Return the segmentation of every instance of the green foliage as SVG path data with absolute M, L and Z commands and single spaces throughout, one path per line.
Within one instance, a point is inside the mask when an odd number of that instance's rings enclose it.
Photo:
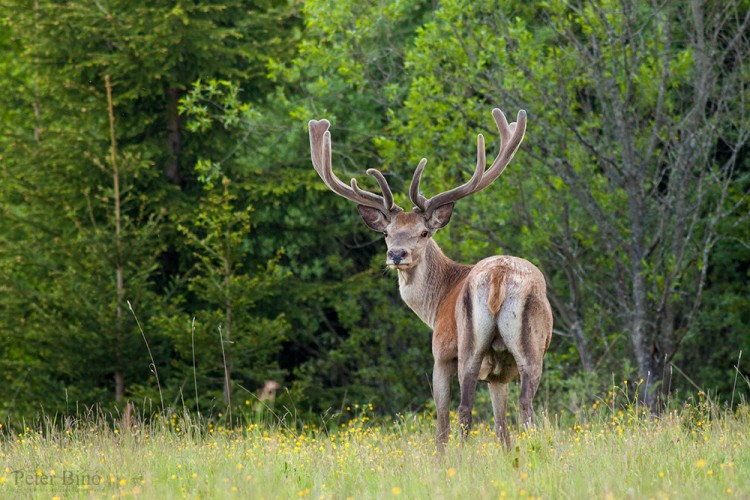
M 470 263 L 496 253 L 518 254 L 540 266 L 547 278 L 557 326 L 539 395 L 551 410 L 586 408 L 592 392 L 612 385 L 612 376 L 635 380 L 673 365 L 681 370 L 666 387 L 682 391 L 692 383 L 735 402 L 748 394 L 738 353 L 748 347 L 748 176 L 745 51 L 747 2 L 709 3 L 693 10 L 644 2 L 399 1 L 350 1 L 70 2 L 6 0 L 0 26 L 0 224 L 0 415 L 30 416 L 41 410 L 71 412 L 75 404 L 113 403 L 117 376 L 123 376 L 124 399 L 157 401 L 157 369 L 166 404 L 226 414 L 225 378 L 230 371 L 234 415 L 241 415 L 266 379 L 283 384 L 277 404 L 305 414 L 369 402 L 378 413 L 420 408 L 430 400 L 430 332 L 399 299 L 395 277 L 383 271 L 383 240 L 363 225 L 354 206 L 327 190 L 310 165 L 306 121 L 325 117 L 331 121 L 334 169 L 342 179 L 356 177 L 364 188 L 377 189 L 364 172 L 372 166 L 385 172 L 400 205 L 409 207 L 405 188 L 420 157 L 429 158 L 422 186 L 427 197 L 465 181 L 474 169 L 475 133 L 484 133 L 490 160 L 500 144 L 489 111 L 499 105 L 512 120 L 517 109 L 528 111 L 527 137 L 513 161 L 495 185 L 458 203 L 450 226 L 436 238 L 453 259 Z M 118 233 L 105 75 L 113 82 L 115 136 L 121 211 Z M 123 272 L 122 298 L 131 302 L 156 363 L 153 367 L 132 313 L 118 297 L 117 267 Z
M 402 119 L 393 129 L 399 135 L 386 148 L 391 158 L 430 153 L 426 176 L 427 192 L 439 192 L 466 180 L 471 172 L 472 146 L 467 131 L 478 130 L 495 137 L 488 110 L 498 104 L 508 113 L 524 107 L 529 114 L 526 142 L 499 184 L 462 202 L 455 216 L 466 225 L 454 224 L 440 242 L 469 261 L 501 250 L 522 255 L 539 264 L 548 277 L 558 330 L 565 335 L 553 345 L 552 361 L 577 369 L 568 353 L 574 345 L 583 369 L 617 369 L 621 356 L 635 355 L 641 377 L 665 372 L 687 331 L 695 328 L 692 311 L 701 304 L 705 278 L 697 261 L 706 266 L 719 231 L 715 221 L 739 209 L 725 197 L 739 185 L 747 185 L 746 156 L 720 159 L 717 143 L 739 152 L 747 149 L 740 101 L 725 98 L 743 80 L 743 67 L 730 62 L 740 55 L 731 48 L 724 64 L 696 56 L 697 46 L 688 42 L 694 23 L 702 23 L 671 7 L 657 8 L 639 2 L 626 8 L 609 2 L 572 4 L 555 2 L 526 4 L 520 17 L 518 4 L 454 1 L 443 2 L 433 21 L 424 25 L 406 59 L 412 80 Z M 704 25 L 709 32 L 739 34 L 740 26 L 707 7 L 691 14 L 714 17 Z M 625 343 L 610 345 L 624 331 L 630 336 L 632 352 Z M 707 85 L 701 74 L 710 74 L 716 81 Z M 724 51 L 721 41 L 709 50 Z M 742 5 L 734 4 L 729 9 L 747 10 Z
M 125 397 L 155 396 L 152 371 L 159 368 L 172 396 L 179 393 L 189 356 L 174 356 L 176 338 L 190 334 L 189 317 L 200 317 L 198 342 L 206 331 L 216 332 L 216 296 L 196 298 L 191 290 L 210 266 L 194 256 L 189 241 L 176 229 L 181 222 L 194 216 L 193 205 L 206 208 L 205 223 L 220 215 L 201 202 L 193 180 L 192 163 L 223 148 L 228 137 L 221 131 L 187 140 L 178 111 L 178 99 L 197 79 L 241 78 L 246 88 L 259 92 L 272 90 L 263 70 L 266 59 L 293 50 L 296 30 L 293 6 L 220 2 L 195 4 L 111 2 L 98 4 L 36 2 L 32 8 L 12 1 L 12 15 L 4 20 L 2 44 L 12 50 L 2 55 L 12 77 L 0 80 L 3 96 L 17 100 L 8 109 L 27 109 L 35 112 L 10 114 L 2 124 L 3 206 L 3 287 L 11 293 L 3 294 L 3 336 L 1 361 L 13 396 L 0 402 L 0 411 L 31 415 L 43 399 L 50 409 L 112 400 L 113 378 L 124 377 Z M 238 325 L 237 356 L 257 365 L 256 371 L 241 364 L 245 384 L 280 374 L 275 357 L 285 330 L 279 311 Z M 114 195 L 104 80 L 105 73 L 112 78 L 122 207 L 122 234 L 115 235 Z M 119 262 L 123 265 L 124 297 L 132 303 L 145 327 L 158 366 L 151 367 L 133 318 L 118 300 L 115 272 Z M 231 295 L 244 297 L 238 290 L 244 285 L 268 284 L 265 278 L 253 282 L 256 266 L 269 259 L 257 259 L 237 274 Z M 284 26 L 287 37 L 251 38 Z M 265 290 L 260 286 L 252 302 L 262 307 Z M 240 299 L 239 321 L 246 320 L 248 307 Z M 208 394 L 215 385 L 203 384 Z M 222 359 L 210 359 L 221 368 Z
M 190 225 L 178 224 L 178 230 L 185 235 L 187 246 L 193 249 L 196 263 L 188 280 L 187 291 L 194 296 L 193 304 L 201 311 L 196 317 L 198 326 L 198 350 L 202 367 L 209 366 L 219 375 L 218 380 L 224 382 L 223 366 L 227 366 L 239 387 L 261 387 L 266 379 L 279 379 L 282 375 L 275 360 L 287 329 L 283 313 L 271 318 L 264 314 L 264 306 L 278 297 L 281 283 L 288 275 L 278 264 L 282 253 L 262 267 L 255 269 L 244 269 L 243 263 L 253 251 L 253 236 L 251 232 L 251 206 L 237 207 L 237 196 L 230 191 L 230 179 L 223 177 L 219 187 L 207 182 L 204 186 L 206 193 Z M 178 364 L 185 372 L 192 368 L 188 362 L 193 349 L 192 342 L 190 352 L 179 339 L 185 335 L 178 334 L 175 343 L 183 345 L 180 353 L 184 364 Z M 206 334 L 223 328 L 223 335 L 213 335 Z

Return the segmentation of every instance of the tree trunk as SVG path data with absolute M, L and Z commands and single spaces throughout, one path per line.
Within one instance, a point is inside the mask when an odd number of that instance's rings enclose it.
M 181 92 L 175 88 L 168 89 L 168 103 L 167 144 L 169 157 L 168 158 L 165 173 L 168 180 L 174 184 L 181 184 L 183 177 L 180 168 L 181 144 L 181 123 L 178 106 Z
M 223 341 L 226 346 L 224 349 L 224 373 L 225 371 L 223 394 L 223 401 L 225 405 L 231 405 L 231 379 L 232 375 L 231 354 L 228 348 L 231 344 L 231 302 L 227 300 L 226 311 L 226 335 Z
M 594 365 L 587 344 L 583 329 L 582 319 L 577 316 L 574 322 L 570 327 L 570 332 L 573 337 L 579 356 L 583 370 L 587 372 L 594 372 Z
M 115 241 L 116 263 L 116 325 L 114 381 L 115 379 L 115 402 L 121 402 L 124 397 L 124 377 L 122 371 L 123 334 L 122 327 L 122 306 L 124 295 L 123 266 L 121 251 L 121 214 L 119 180 L 119 172 L 118 168 L 115 129 L 115 122 L 113 106 L 111 81 L 107 73 L 105 80 L 108 102 L 109 119 L 110 123 L 111 161 L 113 172 L 113 181 L 115 212 Z
M 642 394 L 645 404 L 655 412 L 656 404 L 652 387 L 653 376 L 656 374 L 653 355 L 655 351 L 654 336 L 649 324 L 648 310 L 649 306 L 646 271 L 644 267 L 644 238 L 645 228 L 643 211 L 645 201 L 639 188 L 637 175 L 638 165 L 634 160 L 627 169 L 630 173 L 625 183 L 629 204 L 630 227 L 629 254 L 632 288 L 631 323 L 631 335 L 638 367 L 639 377 L 646 381 Z
M 226 292 L 227 296 L 225 304 L 225 323 L 226 337 L 224 341 L 226 345 L 224 358 L 225 368 L 225 380 L 223 396 L 224 405 L 231 405 L 231 378 L 232 368 L 231 353 L 228 347 L 231 347 L 232 329 L 232 302 L 230 293 L 231 275 L 231 271 L 229 255 L 227 255 L 224 262 L 225 282 Z
M 39 72 L 35 68 L 33 77 L 34 99 L 32 105 L 34 116 L 34 142 L 40 142 L 42 129 L 41 120 L 41 101 L 39 85 Z M 39 22 L 39 0 L 34 0 L 34 12 L 35 18 L 34 27 L 35 37 L 38 30 Z
M 668 297 L 665 301 L 662 313 L 657 364 L 660 371 L 657 375 L 661 383 L 659 390 L 659 405 L 660 409 L 665 407 L 671 388 L 671 372 L 667 366 L 676 349 L 674 332 L 675 328 L 675 307 L 672 299 Z M 671 286 L 669 292 L 672 292 Z
M 658 351 L 649 330 L 647 311 L 648 305 L 646 290 L 646 281 L 642 264 L 639 260 L 633 262 L 633 303 L 631 335 L 637 362 L 639 375 L 645 382 L 642 395 L 645 404 L 653 411 L 658 411 L 657 399 L 653 389 L 655 377 L 661 375 L 658 366 Z
M 117 356 L 117 365 L 116 370 L 114 375 L 115 383 L 115 402 L 122 402 L 124 398 L 124 379 L 122 371 L 119 365 L 120 363 L 120 356 Z

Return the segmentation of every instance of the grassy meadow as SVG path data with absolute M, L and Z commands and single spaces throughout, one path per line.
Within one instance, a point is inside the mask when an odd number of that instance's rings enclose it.
M 340 417 L 306 423 L 289 414 L 275 419 L 272 424 L 250 424 L 230 430 L 208 420 L 198 423 L 187 414 L 153 418 L 123 426 L 122 421 L 100 415 L 76 419 L 46 420 L 40 425 L 11 430 L 7 423 L 0 431 L 0 498 L 332 498 L 664 498 L 750 498 L 750 406 L 742 404 L 731 411 L 712 405 L 701 395 L 659 419 L 652 418 L 636 405 L 615 405 L 612 399 L 599 399 L 580 412 L 539 416 L 534 430 L 513 430 L 513 446 L 506 450 L 495 442 L 490 420 L 479 419 L 468 442 L 460 446 L 456 431 L 445 455 L 436 457 L 433 444 L 434 416 L 431 412 L 375 418 L 369 405 L 351 405 Z

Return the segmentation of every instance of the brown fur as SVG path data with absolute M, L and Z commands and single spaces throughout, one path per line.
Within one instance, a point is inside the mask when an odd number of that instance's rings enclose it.
M 459 287 L 453 287 L 445 298 L 441 302 L 437 314 L 437 318 L 433 332 L 433 354 L 436 359 L 440 359 L 451 360 L 457 358 L 457 339 L 456 316 L 455 312 L 457 301 L 461 291 Z M 437 345 L 437 351 L 434 349 Z
M 497 315 L 505 299 L 505 288 L 504 286 L 505 274 L 494 273 L 490 277 L 489 290 L 488 308 L 493 316 Z

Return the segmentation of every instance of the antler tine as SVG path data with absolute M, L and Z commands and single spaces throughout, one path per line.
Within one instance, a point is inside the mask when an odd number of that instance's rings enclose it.
M 378 209 L 387 216 L 396 211 L 403 210 L 393 203 L 393 196 L 385 178 L 376 170 L 377 174 L 370 174 L 375 176 L 383 192 L 383 196 L 379 196 L 373 193 L 358 188 L 355 178 L 351 180 L 351 187 L 343 182 L 333 173 L 331 155 L 331 137 L 328 129 L 331 123 L 326 120 L 312 120 L 308 123 L 311 148 L 311 157 L 314 168 L 328 188 L 337 194 L 358 204 Z
M 501 109 L 496 108 L 491 112 L 495 121 L 501 138 L 501 149 L 489 169 L 485 171 L 486 163 L 484 137 L 479 133 L 477 140 L 477 166 L 471 179 L 465 184 L 427 199 L 418 192 L 425 160 L 421 162 L 414 174 L 410 191 L 410 198 L 420 211 L 427 213 L 435 208 L 451 203 L 485 188 L 490 184 L 504 171 L 523 140 L 526 126 L 526 113 L 523 109 L 518 112 L 517 121 L 509 124 Z
M 384 202 L 386 208 L 390 211 L 394 210 L 395 205 L 393 195 L 390 187 L 385 177 L 379 170 L 375 169 L 368 169 L 365 173 L 374 177 L 378 183 L 382 193 Z
M 477 191 L 485 172 L 486 162 L 484 137 L 480 133 L 477 138 L 477 162 L 476 167 L 471 179 L 466 183 L 460 186 L 439 194 L 429 199 L 427 199 L 420 195 L 423 207 L 414 202 L 422 212 L 427 213 L 433 209 L 446 204 L 454 202 Z M 416 172 L 414 177 L 417 178 L 417 184 L 413 182 L 410 191 L 410 197 L 413 191 L 418 192 L 418 184 L 422 173 L 418 166 L 419 177 Z M 422 170 L 424 166 L 421 162 Z
M 410 187 L 409 194 L 410 199 L 415 205 L 418 208 L 423 212 L 427 212 L 427 200 L 419 191 L 419 186 L 421 181 L 421 177 L 427 161 L 425 158 L 422 158 L 414 173 Z
M 352 178 L 350 182 L 351 187 L 355 194 L 362 199 L 366 199 L 371 200 L 377 204 L 377 206 L 369 205 L 358 200 L 353 200 L 360 204 L 370 206 L 377 208 L 387 215 L 395 211 L 401 211 L 401 209 L 394 204 L 392 194 L 385 178 L 379 172 L 378 173 L 382 177 L 378 181 L 382 188 L 385 185 L 384 191 L 384 196 L 381 197 L 372 193 L 362 190 L 358 185 L 356 179 Z M 381 184 L 381 179 L 385 184 Z
M 319 121 L 311 119 L 308 125 L 310 138 L 311 156 L 312 162 L 316 171 L 322 178 L 322 154 L 323 150 L 322 143 L 322 135 L 328 130 L 330 123 L 328 120 L 324 119 Z
M 527 116 L 525 110 L 519 110 L 516 121 L 509 124 L 503 112 L 496 107 L 492 112 L 494 118 L 501 137 L 501 149 L 490 167 L 485 174 L 477 190 L 478 191 L 485 188 L 501 175 L 511 160 L 518 149 L 525 135 Z

